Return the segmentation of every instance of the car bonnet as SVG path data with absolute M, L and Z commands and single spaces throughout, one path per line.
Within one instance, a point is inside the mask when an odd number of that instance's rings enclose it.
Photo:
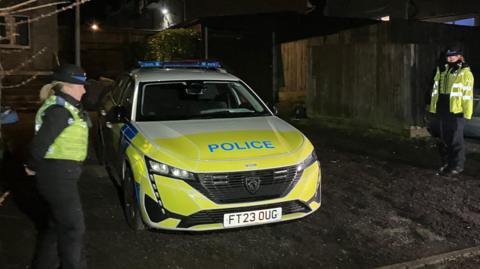
M 230 119 L 219 119 L 176 121 L 148 122 L 136 122 L 139 130 L 148 141 L 164 154 L 176 159 L 185 159 L 199 161 L 221 161 L 266 158 L 274 156 L 287 155 L 301 147 L 305 139 L 302 133 L 287 123 L 276 117 L 271 116 L 267 117 L 238 118 Z

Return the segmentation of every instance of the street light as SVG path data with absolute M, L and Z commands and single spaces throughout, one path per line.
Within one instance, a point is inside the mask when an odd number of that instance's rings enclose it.
M 163 13 L 163 18 L 166 23 L 166 27 L 169 27 L 171 23 L 170 22 L 170 14 L 168 9 L 166 8 L 162 8 L 161 11 L 162 15 Z
M 100 28 L 98 24 L 94 22 L 95 23 L 92 23 L 90 27 L 92 31 L 96 32 L 100 30 Z
M 182 4 L 183 9 L 182 11 L 183 15 L 182 20 L 184 23 L 186 20 L 186 0 L 181 0 L 183 5 Z M 161 13 L 165 16 L 170 14 L 170 13 L 169 9 L 168 9 L 164 7 L 164 8 L 161 9 Z M 176 13 L 174 11 L 173 15 L 176 17 L 180 17 Z M 178 6 L 179 5 L 175 5 L 175 8 L 173 9 L 177 10 Z

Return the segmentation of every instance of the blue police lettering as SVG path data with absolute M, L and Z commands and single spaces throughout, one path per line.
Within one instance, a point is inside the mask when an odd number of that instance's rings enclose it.
M 226 151 L 230 151 L 234 149 L 235 148 L 233 144 L 229 143 L 223 143 L 222 145 L 221 143 L 221 148 Z
M 218 144 L 210 144 L 208 145 L 210 152 L 213 152 L 214 150 L 219 148 Z
M 219 144 L 209 144 L 208 147 L 209 151 L 212 153 L 220 149 L 224 151 L 242 151 L 246 150 L 265 149 L 274 149 L 275 147 L 272 142 L 267 140 L 263 141 L 259 141 L 255 140 L 255 141 L 233 142 L 227 142 Z
M 241 147 L 240 145 L 238 145 L 237 141 L 235 144 L 234 142 L 235 147 L 240 150 L 244 150 L 248 148 L 245 147 Z
M 264 143 L 265 148 L 270 148 L 268 149 L 275 148 L 272 144 L 272 142 L 270 141 L 263 141 L 263 145 Z
M 263 145 L 262 147 L 261 142 L 257 141 L 253 141 L 252 140 L 251 145 L 253 148 L 259 149 L 263 148 Z M 261 145 L 258 145 L 259 144 Z

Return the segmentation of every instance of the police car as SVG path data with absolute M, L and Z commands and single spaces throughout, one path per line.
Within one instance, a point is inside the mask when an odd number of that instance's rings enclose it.
M 138 230 L 148 228 L 195 231 L 222 229 L 264 224 L 302 218 L 317 210 L 321 203 L 321 178 L 320 167 L 313 145 L 301 132 L 274 115 L 261 99 L 240 79 L 224 71 L 218 62 L 206 61 L 185 62 L 140 62 L 141 67 L 121 76 L 103 98 L 99 115 L 100 156 L 123 191 L 124 208 L 127 221 L 132 228 Z
M 473 100 L 473 114 L 471 120 L 467 121 L 465 126 L 464 133 L 466 137 L 480 139 L 480 95 L 476 95 Z

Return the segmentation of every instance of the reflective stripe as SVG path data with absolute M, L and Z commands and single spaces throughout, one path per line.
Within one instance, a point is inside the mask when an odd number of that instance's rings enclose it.
M 472 90 L 472 86 L 464 86 L 463 90 L 466 91 L 471 91 Z
M 432 93 L 432 96 L 437 95 L 438 95 L 438 90 L 434 90 Z
M 460 92 L 451 92 L 450 95 L 450 97 L 460 97 L 464 95 Z
M 463 96 L 463 100 L 473 100 L 473 97 L 471 96 Z
M 463 88 L 463 86 L 464 88 L 463 83 L 455 83 L 451 86 L 454 88 Z

